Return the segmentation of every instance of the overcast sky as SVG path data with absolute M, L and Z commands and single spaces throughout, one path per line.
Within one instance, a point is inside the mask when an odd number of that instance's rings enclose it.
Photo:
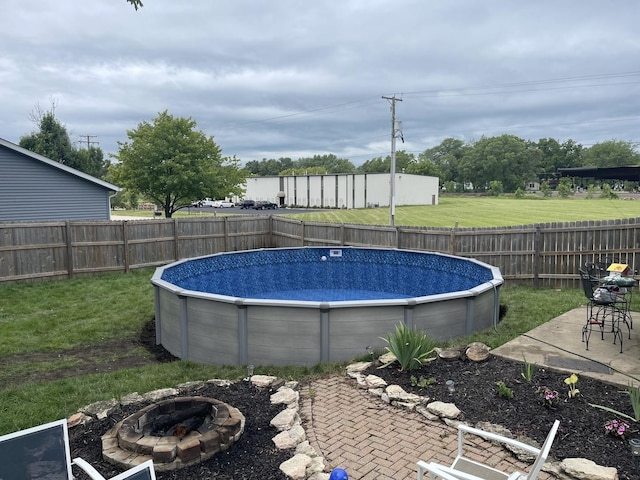
M 117 153 L 118 142 L 127 141 L 126 131 L 166 110 L 172 115 L 193 118 L 201 131 L 213 136 L 226 157 L 235 155 L 243 161 L 333 153 L 358 165 L 367 160 L 389 154 L 391 130 L 390 102 L 381 97 L 397 95 L 396 111 L 405 141 L 397 147 L 416 154 L 439 144 L 444 138 L 453 137 L 466 141 L 509 133 L 533 141 L 549 136 L 563 142 L 570 138 L 586 146 L 610 139 L 640 142 L 640 2 L 579 0 L 519 2 L 503 0 L 145 0 L 139 12 L 123 0 L 0 0 L 3 21 L 0 31 L 0 137 L 16 143 L 36 127 L 29 117 L 37 105 L 47 111 L 55 99 L 55 115 L 67 128 L 73 141 L 97 141 L 105 153 Z

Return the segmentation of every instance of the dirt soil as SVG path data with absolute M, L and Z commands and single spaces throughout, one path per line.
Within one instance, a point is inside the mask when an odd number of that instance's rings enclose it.
M 521 434 L 542 443 L 553 421 L 559 418 L 561 425 L 551 451 L 553 458 L 585 457 L 600 465 L 617 467 L 620 480 L 640 479 L 631 459 L 628 438 L 638 435 L 638 424 L 630 422 L 629 435 L 624 439 L 605 434 L 604 423 L 620 417 L 593 407 L 589 403 L 606 406 L 633 416 L 633 412 L 626 389 L 581 376 L 576 384 L 581 393 L 574 398 L 568 399 L 568 387 L 563 381 L 569 374 L 549 369 L 536 368 L 531 383 L 522 379 L 523 364 L 491 356 L 487 361 L 479 363 L 462 360 L 449 361 L 439 360 L 427 364 L 420 369 L 404 372 L 392 367 L 381 369 L 373 367 L 367 372 L 384 378 L 389 384 L 398 384 L 407 391 L 446 402 L 453 401 L 463 413 L 463 420 L 471 424 L 483 421 L 502 425 L 515 434 Z M 271 438 L 278 433 L 268 424 L 283 406 L 271 406 L 269 400 L 271 391 L 254 389 L 248 382 L 240 382 L 230 387 L 209 387 L 202 391 L 182 393 L 211 396 L 239 408 L 246 418 L 245 431 L 240 440 L 228 450 L 197 466 L 177 471 L 156 474 L 159 480 L 180 479 L 285 479 L 278 466 L 293 455 L 291 451 L 276 451 Z M 96 360 L 96 347 L 63 352 L 65 356 L 83 360 L 71 370 L 53 371 L 46 375 L 46 380 L 105 371 L 113 371 L 147 364 L 176 360 L 167 351 L 155 344 L 155 326 L 150 321 L 136 342 L 121 342 L 119 346 L 111 345 L 109 349 L 118 348 L 120 353 L 107 362 Z M 105 420 L 71 428 L 70 433 L 72 456 L 80 456 L 96 467 L 107 479 L 122 470 L 103 461 L 101 455 L 100 437 L 115 423 L 143 405 L 136 405 Z M 539 403 L 536 388 L 545 386 L 558 393 L 561 401 L 549 409 Z M 513 399 L 498 396 L 496 384 L 502 380 L 513 392 Z M 451 378 L 455 383 L 455 395 L 449 396 L 444 383 Z M 140 351 L 140 346 L 146 346 L 145 355 L 131 353 L 133 349 Z M 435 383 L 421 387 L 416 384 L 422 379 L 427 384 L 432 378 Z
M 419 370 L 404 372 L 392 367 L 381 369 L 373 367 L 364 373 L 380 376 L 390 384 L 397 384 L 409 392 L 430 397 L 433 401 L 454 402 L 463 414 L 463 419 L 466 423 L 489 422 L 504 426 L 514 434 L 527 436 L 542 444 L 554 420 L 558 419 L 561 423 L 551 451 L 551 456 L 558 460 L 566 458 L 581 457 L 591 460 L 602 466 L 617 467 L 620 480 L 640 479 L 631 458 L 628 438 L 638 435 L 638 424 L 627 420 L 630 427 L 626 439 L 605 434 L 605 422 L 621 417 L 589 405 L 589 403 L 605 406 L 634 417 L 627 389 L 581 376 L 576 385 L 580 392 L 575 398 L 568 398 L 568 385 L 563 382 L 569 374 L 548 369 L 536 368 L 530 383 L 521 376 L 524 370 L 522 362 L 516 362 L 497 357 L 490 357 L 487 361 L 479 363 L 460 360 L 437 360 L 425 365 Z M 554 407 L 548 408 L 541 404 L 536 389 L 543 386 L 559 393 L 559 400 Z M 513 398 L 509 399 L 499 396 L 496 383 L 501 381 L 513 391 Z M 445 385 L 446 380 L 454 380 L 455 392 L 451 397 Z M 415 384 L 422 378 L 427 383 L 431 378 L 436 382 L 421 388 Z

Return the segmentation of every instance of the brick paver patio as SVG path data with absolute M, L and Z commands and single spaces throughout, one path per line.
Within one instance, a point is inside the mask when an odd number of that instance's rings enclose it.
M 301 414 L 308 439 L 318 454 L 324 457 L 327 471 L 339 467 L 346 470 L 351 480 L 408 480 L 417 478 L 416 461 L 421 460 L 450 464 L 457 448 L 457 430 L 439 421 L 431 421 L 419 414 L 391 406 L 356 386 L 356 381 L 338 376 L 317 380 L 301 389 Z M 479 440 L 474 449 L 476 458 L 505 471 L 527 468 L 524 464 L 498 446 Z M 541 480 L 553 479 L 549 474 L 543 472 L 537 477 Z

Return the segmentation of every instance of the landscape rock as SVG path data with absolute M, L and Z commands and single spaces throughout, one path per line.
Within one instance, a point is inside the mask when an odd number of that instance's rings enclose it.
M 368 388 L 370 389 L 375 388 L 384 388 L 387 386 L 387 382 L 383 379 L 382 378 L 375 375 L 368 375 L 364 379 Z
M 279 468 L 288 477 L 294 480 L 304 480 L 306 477 L 306 471 L 307 467 L 311 464 L 312 459 L 308 456 L 303 454 L 297 454 L 290 459 L 282 463 Z
M 312 457 L 312 459 L 311 464 L 307 467 L 306 472 L 307 477 L 314 475 L 312 474 L 323 472 L 325 466 L 324 463 L 324 459 L 321 457 Z
M 277 377 L 273 376 L 261 375 L 251 375 L 251 381 L 253 385 L 260 388 L 264 388 L 272 386 L 275 381 L 276 383 Z
M 91 417 L 101 420 L 107 417 L 114 412 L 120 407 L 120 403 L 115 399 L 111 399 L 109 400 L 101 401 L 90 404 L 83 407 L 79 409 L 79 413 L 80 412 Z
M 329 473 L 321 472 L 317 472 L 319 473 L 314 473 L 310 476 L 309 476 L 307 480 L 328 480 L 330 479 L 330 475 Z
M 368 386 L 366 382 L 365 378 L 362 374 L 358 373 L 353 377 L 356 381 L 358 388 L 364 389 L 368 389 Z
M 394 354 L 390 352 L 387 352 L 379 357 L 378 360 L 382 365 L 389 365 L 397 361 L 397 360 Z
M 571 458 L 563 460 L 560 464 L 560 469 L 572 477 L 581 480 L 617 480 L 618 478 L 617 469 L 610 467 L 603 467 L 590 460 L 583 458 Z
M 293 403 L 297 403 L 299 399 L 299 393 L 290 388 L 282 387 L 275 393 L 271 395 L 270 400 L 271 404 L 282 404 L 289 405 Z
M 358 362 L 349 365 L 346 367 L 346 371 L 347 375 L 353 378 L 354 375 L 362 372 L 363 371 L 367 370 L 372 364 L 371 362 Z
M 77 412 L 69 417 L 67 420 L 67 427 L 72 428 L 78 425 L 83 425 L 87 423 L 93 419 L 89 416 L 81 412 Z
M 279 413 L 271 420 L 270 425 L 280 431 L 284 431 L 290 429 L 295 425 L 300 423 L 300 418 L 296 409 L 285 409 Z
M 196 390 L 205 386 L 205 382 L 201 381 L 191 381 L 189 382 L 185 382 L 177 385 L 176 388 L 182 392 L 185 392 L 189 390 Z
M 475 342 L 466 349 L 465 353 L 467 358 L 472 361 L 477 362 L 481 362 L 486 361 L 489 357 L 490 353 L 490 349 L 487 345 L 477 342 Z
M 444 360 L 450 361 L 453 360 L 457 360 L 459 359 L 461 355 L 461 351 L 458 349 L 451 348 L 447 349 L 444 349 L 438 352 L 438 357 Z
M 426 409 L 430 412 L 442 418 L 455 419 L 459 417 L 462 412 L 457 408 L 455 404 L 436 401 L 437 402 L 432 402 L 426 405 Z
M 304 440 L 296 446 L 295 453 L 296 454 L 305 454 L 313 458 L 318 456 L 317 453 L 314 449 L 310 444 L 308 440 Z
M 282 432 L 277 435 L 272 439 L 274 443 L 278 449 L 288 449 L 296 447 L 297 445 L 306 440 L 306 435 L 304 430 L 301 425 L 295 425 L 290 429 Z
M 382 388 L 371 388 L 370 390 L 369 388 L 369 393 L 375 396 L 380 397 L 384 394 L 384 389 Z
M 166 398 L 178 395 L 179 391 L 175 388 L 163 388 L 165 389 L 160 389 L 148 392 L 142 395 L 145 401 L 156 402 Z
M 417 405 L 415 411 L 425 417 L 427 419 L 432 421 L 439 420 L 439 416 L 429 411 L 425 405 Z
M 420 403 L 422 399 L 419 395 L 412 394 L 407 392 L 398 385 L 391 385 L 386 387 L 385 392 L 388 396 L 391 402 L 395 401 L 400 402 L 416 403 Z
M 139 403 L 143 401 L 144 401 L 144 397 L 137 392 L 133 392 L 133 393 L 128 394 L 121 398 L 120 403 L 122 406 L 126 406 Z

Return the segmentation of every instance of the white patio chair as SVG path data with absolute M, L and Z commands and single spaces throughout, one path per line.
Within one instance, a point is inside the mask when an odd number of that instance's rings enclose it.
M 57 478 L 73 480 L 72 465 L 79 467 L 93 480 L 104 480 L 106 479 L 87 462 L 79 457 L 71 461 L 67 422 L 63 419 L 0 436 L 0 478 L 10 479 L 33 478 L 46 473 Z M 113 480 L 156 480 L 153 462 L 149 460 L 113 478 Z
M 423 480 L 426 472 L 430 474 L 430 480 L 441 478 L 447 480 L 455 479 L 460 480 L 535 480 L 547 458 L 559 426 L 560 422 L 556 419 L 542 447 L 538 448 L 531 446 L 516 440 L 461 424 L 458 428 L 458 454 L 450 467 L 434 463 L 429 463 L 419 460 L 417 464 L 418 474 L 418 480 Z M 464 433 L 476 435 L 488 440 L 515 447 L 537 456 L 528 472 L 504 472 L 464 456 Z

